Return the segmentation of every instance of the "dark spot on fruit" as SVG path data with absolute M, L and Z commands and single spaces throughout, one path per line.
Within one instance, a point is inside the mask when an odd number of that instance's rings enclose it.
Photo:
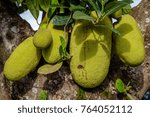
M 82 65 L 78 65 L 78 69 L 83 69 L 84 67 Z

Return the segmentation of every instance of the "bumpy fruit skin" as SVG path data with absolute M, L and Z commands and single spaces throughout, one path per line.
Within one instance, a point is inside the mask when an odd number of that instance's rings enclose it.
M 38 48 L 42 48 L 40 49 L 44 48 L 47 48 L 50 44 L 52 40 L 52 38 L 50 30 L 46 28 L 40 28 L 35 34 L 33 38 L 33 41 L 34 45 Z
M 73 78 L 77 84 L 85 88 L 92 88 L 96 87 L 102 83 L 106 76 L 107 75 L 110 63 L 111 45 L 112 37 L 112 31 L 105 27 L 95 26 L 92 23 L 84 21 L 77 21 L 73 29 L 71 36 L 70 49 L 70 53 L 72 57 L 70 63 L 70 68 Z M 100 24 L 110 26 L 112 27 L 112 24 L 109 18 L 107 16 L 103 21 L 98 24 Z
M 49 23 L 48 28 L 51 32 L 52 36 L 52 40 L 51 45 L 47 48 L 42 50 L 42 54 L 44 59 L 45 59 L 45 61 L 51 64 L 57 63 L 61 58 L 59 51 L 59 49 L 61 45 L 60 36 L 64 37 L 64 30 L 62 29 L 56 29 L 52 23 L 51 21 L 50 24 Z M 68 36 L 66 32 L 66 36 L 65 40 L 66 38 L 66 44 L 68 41 Z
M 7 79 L 15 81 L 13 80 L 19 80 L 24 77 L 35 68 L 38 64 L 40 60 L 41 56 L 41 50 L 36 48 L 33 43 L 33 37 L 29 37 L 29 38 L 22 42 L 13 52 L 7 60 L 4 66 L 4 74 Z
M 114 46 L 117 54 L 122 61 L 126 64 L 131 66 L 135 66 L 139 65 L 144 61 L 145 55 L 144 40 L 141 32 L 137 24 L 137 23 L 134 18 L 130 15 L 123 15 L 121 20 L 117 24 L 116 23 L 114 27 L 119 31 L 121 35 L 116 35 L 116 34 L 112 37 L 114 37 L 114 42 L 115 42 Z

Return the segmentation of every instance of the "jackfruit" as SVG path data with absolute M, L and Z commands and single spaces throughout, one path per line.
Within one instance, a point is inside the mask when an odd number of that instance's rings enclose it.
M 51 21 L 48 26 L 48 28 L 51 32 L 52 36 L 52 40 L 51 45 L 47 48 L 42 50 L 42 54 L 44 59 L 45 59 L 45 61 L 51 64 L 57 63 L 61 58 L 59 51 L 59 49 L 61 45 L 60 36 L 64 37 L 64 35 L 65 34 L 66 34 L 65 37 L 66 37 L 65 40 L 67 44 L 68 40 L 68 36 L 67 33 L 68 32 L 64 33 L 64 31 L 63 29 L 59 29 L 55 27 L 54 26 Z
M 33 43 L 33 37 L 30 37 L 28 38 L 21 43 L 13 52 L 7 60 L 4 66 L 4 74 L 7 79 L 12 80 L 19 80 L 24 77 L 35 68 L 38 64 L 40 60 L 41 56 L 41 50 L 36 48 Z
M 33 41 L 34 45 L 38 48 L 47 48 L 50 44 L 52 40 L 52 38 L 50 30 L 46 28 L 40 28 L 35 34 L 33 38 Z
M 92 88 L 96 87 L 102 83 L 106 76 L 107 75 L 110 63 L 111 45 L 112 37 L 112 31 L 106 27 L 96 26 L 94 26 L 91 22 L 85 21 L 76 21 L 76 22 L 71 35 L 70 48 L 70 53 L 72 57 L 70 63 L 70 68 L 74 81 L 79 85 L 85 88 Z M 107 16 L 103 21 L 99 22 L 99 25 L 106 25 L 110 27 L 112 27 L 112 23 L 110 19 Z
M 123 15 L 121 20 L 113 26 L 120 32 L 120 35 L 115 34 L 113 37 L 114 39 L 114 46 L 116 53 L 122 61 L 126 64 L 131 66 L 135 66 L 139 65 L 144 61 L 145 55 L 144 40 L 141 32 L 136 21 L 135 20 L 131 15 Z
M 114 19 L 119 19 L 122 15 L 122 10 L 121 9 L 115 12 L 116 13 L 111 14 L 111 17 L 116 18 Z

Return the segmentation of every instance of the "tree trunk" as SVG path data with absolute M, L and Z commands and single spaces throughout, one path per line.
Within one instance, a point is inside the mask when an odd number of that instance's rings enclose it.
M 10 94 L 9 90 L 10 86 L 8 86 L 9 84 L 3 76 L 3 66 L 5 62 L 9 56 L 16 46 L 26 38 L 32 34 L 34 33 L 29 24 L 25 21 L 20 18 L 17 14 L 17 10 L 14 4 L 10 3 L 9 0 L 0 0 L 0 85 L 0 99 L 10 99 Z
M 142 1 L 138 6 L 133 9 L 133 13 L 132 14 L 137 21 L 143 34 L 144 40 L 145 42 L 146 56 L 145 62 L 141 65 L 143 68 L 142 70 L 143 74 L 143 81 L 144 81 L 142 89 L 139 90 L 137 94 L 137 96 L 140 100 L 142 98 L 145 92 L 149 89 L 150 89 L 150 0 L 142 0 Z
M 126 66 L 122 63 L 114 56 L 112 59 L 110 68 L 109 73 L 107 77 L 103 83 L 99 87 L 92 89 L 83 89 L 85 93 L 81 92 L 81 88 L 73 82 L 71 74 L 69 68 L 69 63 L 67 62 L 64 63 L 62 68 L 58 72 L 46 76 L 40 75 L 36 73 L 37 69 L 36 69 L 20 81 L 13 82 L 6 80 L 3 74 L 3 67 L 5 62 L 14 49 L 16 48 L 18 44 L 28 37 L 34 34 L 34 32 L 28 23 L 18 16 L 16 6 L 11 3 L 7 0 L 0 0 L 0 99 L 37 99 L 41 89 L 46 89 L 49 93 L 49 99 L 125 99 L 123 95 L 119 95 L 115 87 L 115 80 L 118 78 L 122 78 L 126 85 L 130 82 L 130 84 L 132 87 L 129 93 L 136 99 L 141 99 L 146 91 L 150 88 L 150 34 L 149 36 L 150 28 L 150 5 L 149 7 L 150 1 L 148 0 L 143 0 L 140 5 L 135 8 L 134 9 L 132 14 L 135 18 L 140 26 L 145 40 L 146 56 L 145 62 L 141 65 L 135 68 Z M 38 66 L 42 65 L 44 60 L 42 59 Z

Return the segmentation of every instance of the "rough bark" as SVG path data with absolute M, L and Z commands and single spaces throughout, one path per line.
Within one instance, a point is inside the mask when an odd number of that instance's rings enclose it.
M 10 95 L 8 91 L 9 90 L 9 86 L 6 86 L 10 84 L 10 83 L 6 81 L 6 80 L 3 76 L 3 66 L 5 62 L 11 53 L 16 47 L 16 46 L 26 38 L 32 34 L 33 34 L 33 31 L 28 23 L 20 18 L 17 14 L 17 10 L 14 4 L 10 3 L 9 0 L 0 0 L 0 85 L 0 99 L 9 99 L 10 97 Z
M 37 74 L 36 69 L 27 76 L 21 80 L 16 82 L 7 81 L 3 74 L 3 66 L 5 62 L 9 56 L 16 46 L 29 36 L 33 35 L 34 33 L 29 24 L 25 21 L 20 18 L 16 11 L 16 7 L 7 0 L 0 0 L 0 99 L 37 99 L 39 93 L 43 88 L 49 92 L 49 99 L 125 99 L 123 95 L 118 94 L 115 87 L 115 80 L 120 77 L 127 85 L 130 81 L 132 88 L 129 93 L 137 99 L 141 99 L 146 91 L 150 88 L 150 34 L 149 36 L 150 28 L 150 0 L 143 0 L 140 5 L 134 8 L 132 15 L 134 16 L 138 23 L 141 28 L 145 41 L 146 57 L 145 62 L 141 65 L 135 68 L 126 66 L 121 62 L 113 55 L 110 68 L 109 73 L 107 77 L 103 83 L 99 87 L 92 89 L 84 89 L 85 91 L 84 98 L 79 92 L 79 85 L 75 84 L 70 73 L 69 66 L 69 62 L 65 62 L 62 68 L 58 72 L 46 76 Z M 39 66 L 43 64 L 45 60 L 41 60 Z
M 140 100 L 142 98 L 145 92 L 149 89 L 150 89 L 150 0 L 142 0 L 142 1 L 137 7 L 133 9 L 133 13 L 132 14 L 137 21 L 140 27 L 144 37 L 145 42 L 146 56 L 145 62 L 141 65 L 144 68 L 142 69 L 143 75 L 143 79 L 144 83 L 142 89 L 139 90 L 137 94 L 137 96 Z

